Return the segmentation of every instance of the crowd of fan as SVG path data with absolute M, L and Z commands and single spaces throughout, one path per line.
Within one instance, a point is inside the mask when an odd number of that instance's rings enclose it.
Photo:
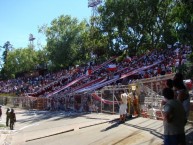
M 127 77 L 127 83 L 131 83 L 133 79 L 139 79 L 153 77 L 158 75 L 162 75 L 174 72 L 178 67 L 186 62 L 186 56 L 191 53 L 191 48 L 188 46 L 184 46 L 179 48 L 170 48 L 166 50 L 154 50 L 140 57 L 134 56 L 117 63 L 113 57 L 113 61 L 109 61 L 103 64 L 99 65 L 92 63 L 92 65 L 88 65 L 81 67 L 80 66 L 70 70 L 63 70 L 56 73 L 46 73 L 48 74 L 32 77 L 20 77 L 15 79 L 4 81 L 0 81 L 0 93 L 14 93 L 25 96 L 28 95 L 36 97 L 44 97 L 49 96 L 53 97 L 57 95 L 58 96 L 62 96 L 66 95 L 71 92 L 85 87 L 96 83 L 102 81 L 107 81 L 117 76 L 121 77 L 123 75 L 128 73 L 133 70 L 136 70 L 144 66 L 148 66 L 153 64 L 157 62 L 161 62 L 147 70 L 141 70 L 134 75 Z M 116 64 L 116 70 L 111 71 L 107 68 L 110 63 Z M 88 70 L 92 70 L 92 73 L 88 75 L 85 74 Z M 72 84 L 67 87 L 63 89 L 62 88 L 70 83 Z M 48 95 L 53 93 L 53 91 L 55 95 Z M 122 79 L 116 82 L 120 82 Z M 62 91 L 56 91 L 60 89 Z M 75 83 L 71 82 L 76 81 Z

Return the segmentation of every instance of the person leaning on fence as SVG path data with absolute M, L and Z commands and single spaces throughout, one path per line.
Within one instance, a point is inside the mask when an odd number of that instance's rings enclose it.
M 10 129 L 13 130 L 14 125 L 16 121 L 16 116 L 14 112 L 14 109 L 11 109 L 10 114 Z
M 173 88 L 173 80 L 171 79 L 167 79 L 166 84 L 166 88 L 174 89 Z M 162 109 L 164 105 L 165 105 L 167 101 L 164 97 L 161 103 L 161 107 Z M 175 97 L 175 95 L 173 96 Z M 175 93 L 175 92 L 174 91 L 174 93 Z M 176 98 L 174 98 L 174 99 L 175 99 Z
M 186 115 L 186 123 L 188 120 L 190 109 L 190 98 L 189 93 L 183 82 L 178 80 L 174 80 L 173 82 L 174 88 L 176 92 L 177 101 L 178 99 L 182 104 L 184 108 Z
M 6 113 L 6 126 L 8 127 L 9 126 L 10 116 L 10 108 L 7 108 Z
M 119 111 L 120 115 L 120 122 L 118 123 L 124 123 L 126 119 L 127 109 L 127 99 L 128 95 L 126 93 L 122 93 L 121 95 L 121 99 Z

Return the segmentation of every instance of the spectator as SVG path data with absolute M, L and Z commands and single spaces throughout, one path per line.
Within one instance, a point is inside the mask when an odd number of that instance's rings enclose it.
M 164 127 L 164 145 L 184 145 L 186 144 L 185 139 L 185 112 L 183 108 L 183 106 L 179 100 L 174 99 L 174 93 L 172 89 L 170 88 L 166 88 L 164 89 L 163 90 L 163 95 L 164 97 L 167 101 L 164 107 L 164 121 L 163 119 Z
M 130 93 L 128 94 L 127 103 L 127 111 L 129 118 L 132 118 L 133 111 L 132 102 L 132 98 L 131 100 L 132 96 L 132 93 Z
M 172 79 L 168 79 L 166 82 L 166 87 L 172 89 L 173 89 L 173 80 Z M 161 103 L 161 107 L 162 109 L 163 105 L 165 105 L 167 101 L 165 98 L 164 98 Z
M 11 109 L 10 114 L 10 130 L 13 130 L 14 123 L 16 122 L 16 116 L 14 112 L 14 109 Z
M 182 74 L 178 72 L 179 73 L 176 73 L 173 79 L 174 80 L 176 80 L 180 82 L 184 82 L 183 81 L 184 78 Z
M 166 85 L 167 87 L 172 89 L 173 87 L 173 80 L 172 79 L 168 79 L 166 82 Z
M 139 116 L 139 111 L 140 113 L 139 108 L 139 104 L 138 95 L 137 97 L 135 90 L 133 93 L 133 105 L 134 113 L 133 111 L 135 117 L 136 115 Z
M 186 114 L 186 119 L 188 119 L 190 108 L 190 97 L 189 92 L 183 81 L 184 78 L 182 74 L 178 72 L 179 73 L 176 73 L 173 80 L 173 84 L 175 92 L 176 98 L 180 100 L 182 103 L 184 107 Z
M 8 127 L 9 126 L 10 114 L 10 108 L 7 108 L 6 115 L 6 126 Z
M 185 86 L 183 82 L 177 79 L 176 78 L 173 82 L 173 85 L 176 92 L 176 96 L 177 100 L 179 100 L 183 105 L 186 115 L 186 122 L 188 119 L 190 108 L 190 98 L 189 93 Z
M 120 115 L 120 123 L 124 123 L 126 118 L 127 110 L 126 112 L 127 108 L 127 99 L 128 95 L 126 93 L 122 93 L 120 99 L 121 97 L 121 102 L 119 111 Z

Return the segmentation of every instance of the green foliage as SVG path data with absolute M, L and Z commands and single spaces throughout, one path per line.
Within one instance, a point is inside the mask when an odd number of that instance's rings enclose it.
M 187 73 L 185 74 L 186 78 L 193 78 L 193 53 L 191 53 L 188 57 L 187 55 L 188 61 L 186 64 L 187 69 Z
M 0 124 L 0 128 L 5 128 L 7 126 L 4 124 Z
M 136 54 L 140 54 L 148 50 L 160 47 L 166 48 L 168 44 L 173 44 L 177 41 L 187 44 L 193 42 L 191 37 L 188 38 L 186 37 L 192 35 L 192 22 L 193 18 L 192 5 L 186 2 L 182 2 L 170 0 L 159 1 L 155 0 L 148 0 L 144 1 L 138 0 L 106 0 L 105 4 L 99 8 L 100 20 L 98 26 L 102 33 L 107 36 L 108 41 L 108 45 L 111 52 L 115 51 L 117 54 L 121 51 L 122 53 L 121 46 L 127 45 L 129 54 L 135 55 Z
M 52 21 L 50 25 L 44 25 L 39 28 L 39 32 L 44 34 L 47 39 L 47 46 L 42 50 L 36 51 L 32 48 L 19 49 L 10 51 L 7 46 L 11 44 L 7 41 L 4 46 L 5 50 L 3 53 L 4 65 L 1 71 L 2 77 L 14 78 L 15 74 L 19 72 L 32 71 L 36 66 L 43 67 L 47 67 L 53 70 L 58 70 L 62 68 L 67 68 L 79 64 L 86 63 L 92 59 L 96 59 L 97 61 L 101 61 L 113 55 L 119 56 L 118 61 L 123 60 L 126 56 L 141 55 L 153 49 L 158 49 L 167 48 L 167 44 L 173 44 L 178 41 L 183 44 L 188 44 L 193 45 L 193 1 L 181 0 L 176 1 L 172 0 L 148 0 L 144 1 L 140 0 L 106 0 L 105 3 L 98 8 L 99 15 L 90 18 L 90 25 L 84 20 L 79 22 L 77 19 L 67 15 L 62 15 Z M 189 61 L 191 65 L 186 68 L 191 68 L 193 63 L 193 58 L 191 54 Z M 181 67 L 180 72 L 185 70 L 184 66 Z M 95 58 L 91 58 L 91 53 L 97 57 Z M 191 71 L 191 69 L 187 69 L 187 73 Z
M 186 44 L 193 45 L 193 13 L 193 2 L 188 0 L 179 0 L 175 5 L 175 6 L 172 11 L 172 17 L 174 18 L 172 22 L 176 27 L 176 34 L 178 39 L 181 43 Z
M 25 72 L 33 71 L 41 62 L 42 64 L 42 51 L 35 51 L 34 49 L 28 48 L 21 48 L 19 49 L 13 49 L 13 50 L 8 52 L 6 60 L 6 63 L 5 63 L 3 68 L 1 72 L 3 73 L 5 78 L 15 78 L 16 73 Z
M 7 55 L 11 46 L 10 42 L 8 40 L 3 46 L 4 50 L 2 56 L 3 62 L 6 63 Z
M 47 44 L 46 49 L 48 52 L 48 57 L 49 59 L 52 63 L 52 67 L 57 68 L 55 69 L 65 68 L 69 66 L 73 66 L 74 65 L 81 60 L 82 61 L 83 61 L 89 57 L 89 49 L 88 51 L 85 45 L 85 39 L 87 39 L 88 34 L 86 27 L 86 21 L 78 22 L 78 20 L 67 15 L 66 16 L 62 15 L 55 19 L 53 20 L 50 27 L 41 27 L 39 31 L 44 32 L 47 38 Z M 40 30 L 43 29 L 45 30 Z

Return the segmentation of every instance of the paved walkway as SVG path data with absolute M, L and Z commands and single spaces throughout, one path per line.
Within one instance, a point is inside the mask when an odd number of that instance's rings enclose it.
M 24 145 L 26 142 L 35 140 L 64 133 L 66 132 L 75 131 L 82 128 L 90 127 L 95 125 L 102 124 L 116 120 L 119 118 L 119 115 L 115 115 L 99 113 L 84 114 L 80 114 L 69 112 L 61 112 L 33 111 L 28 111 L 15 108 L 16 115 L 17 121 L 14 130 L 10 131 L 9 128 L 5 128 L 0 130 L 0 145 Z M 162 135 L 163 133 L 162 121 L 155 120 L 144 118 L 140 118 L 140 117 L 136 119 L 132 119 L 132 121 L 127 121 L 127 123 L 131 124 L 129 125 L 137 128 L 139 132 L 141 128 L 145 124 L 141 124 L 137 122 L 144 122 L 147 124 L 156 124 L 161 127 L 160 128 L 158 132 Z M 162 142 L 162 138 L 161 140 L 160 137 L 156 137 L 156 134 L 146 134 L 147 137 L 157 138 L 155 139 L 159 142 Z M 6 109 L 7 108 L 3 107 L 3 114 L 2 119 L 0 122 L 0 124 L 5 124 L 5 111 Z M 189 134 L 193 133 L 193 129 L 192 125 L 188 125 L 186 128 Z M 150 125 L 146 129 L 151 131 L 154 127 Z M 193 140 L 189 138 L 189 141 L 193 144 Z M 135 126 L 138 125 L 138 127 Z
M 2 128 L 1 127 L 0 134 L 0 145 L 7 144 L 5 143 L 10 144 L 21 145 L 23 142 L 46 137 L 51 136 L 62 133 L 72 131 L 91 126 L 108 122 L 113 120 L 118 119 L 119 115 L 113 115 L 97 113 L 82 114 L 78 113 L 66 112 L 62 112 L 56 111 L 58 112 L 37 111 L 29 111 L 18 109 L 16 108 L 15 110 L 17 121 L 15 125 L 14 130 L 10 131 L 8 127 Z M 5 115 L 6 107 L 3 107 L 3 114 L 2 119 L 0 123 L 5 125 Z

